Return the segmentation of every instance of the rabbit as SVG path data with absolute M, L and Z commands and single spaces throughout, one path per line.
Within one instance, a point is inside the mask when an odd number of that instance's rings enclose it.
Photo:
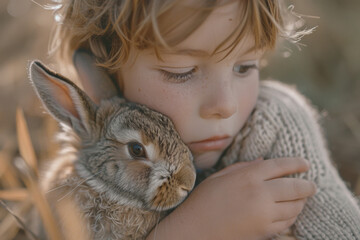
M 70 200 L 79 212 L 80 217 L 87 229 L 82 231 L 94 239 L 144 239 L 160 219 L 185 199 L 193 188 L 195 183 L 196 173 L 191 152 L 181 139 L 170 119 L 162 114 L 142 105 L 126 101 L 123 97 L 116 96 L 102 100 L 98 104 L 91 100 L 89 96 L 72 82 L 66 78 L 50 70 L 39 61 L 34 61 L 30 64 L 29 71 L 30 79 L 38 96 L 47 110 L 60 124 L 63 130 L 60 136 L 64 144 L 58 156 L 50 165 L 41 181 L 41 186 L 44 191 L 56 218 L 60 220 L 60 228 L 66 237 L 66 222 L 60 207 L 62 202 Z

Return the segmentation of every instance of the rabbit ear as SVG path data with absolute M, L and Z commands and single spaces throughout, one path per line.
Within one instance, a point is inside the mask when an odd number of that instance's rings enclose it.
M 49 70 L 41 63 L 37 61 L 33 61 L 30 65 L 30 78 L 39 97 L 48 111 L 55 119 L 68 125 L 79 133 L 87 132 L 91 132 L 91 123 L 94 122 L 95 114 L 97 107 L 85 93 L 69 80 L 64 77 Z
M 96 66 L 95 57 L 87 51 L 82 49 L 80 49 L 74 52 L 73 58 L 73 62 L 82 83 L 85 91 L 95 103 L 99 103 L 101 99 L 107 99 L 112 97 L 116 95 L 120 92 L 110 77 L 103 68 Z

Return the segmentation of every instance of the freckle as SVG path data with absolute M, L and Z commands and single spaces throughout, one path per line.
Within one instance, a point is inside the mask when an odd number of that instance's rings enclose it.
M 138 92 L 141 92 L 141 88 L 138 88 Z
M 234 19 L 230 18 L 227 20 L 231 21 Z

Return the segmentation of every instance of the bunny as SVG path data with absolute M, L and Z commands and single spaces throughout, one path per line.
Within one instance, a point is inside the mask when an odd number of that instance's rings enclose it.
M 29 73 L 35 90 L 48 112 L 61 124 L 63 130 L 60 136 L 64 143 L 64 147 L 45 173 L 41 185 L 57 218 L 60 219 L 60 227 L 65 231 L 66 221 L 61 222 L 63 213 L 59 207 L 62 201 L 70 200 L 79 212 L 82 220 L 87 227 L 90 237 L 94 239 L 144 239 L 160 219 L 166 215 L 169 210 L 182 202 L 194 186 L 196 174 L 191 153 L 187 146 L 182 142 L 170 119 L 162 114 L 150 109 L 145 106 L 127 101 L 123 98 L 116 96 L 101 101 L 97 104 L 84 92 L 68 79 L 50 70 L 37 60 L 30 64 Z

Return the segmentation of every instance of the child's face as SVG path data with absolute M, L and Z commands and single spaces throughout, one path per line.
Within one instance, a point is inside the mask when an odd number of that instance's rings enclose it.
M 225 52 L 209 57 L 206 53 L 211 53 L 234 29 L 237 24 L 239 10 L 236 2 L 216 9 L 197 30 L 184 41 L 175 47 L 174 52 L 161 53 L 162 61 L 157 58 L 153 50 L 138 51 L 134 49 L 132 56 L 138 55 L 124 65 L 119 73 L 120 85 L 126 98 L 132 101 L 144 104 L 170 117 L 173 121 L 182 139 L 189 147 L 194 155 L 195 164 L 197 168 L 205 169 L 213 166 L 225 148 L 229 146 L 233 138 L 245 123 L 255 104 L 258 94 L 259 76 L 257 68 L 262 52 L 254 52 L 246 53 L 254 44 L 250 35 L 239 43 L 234 51 L 223 60 L 219 61 L 224 56 Z

